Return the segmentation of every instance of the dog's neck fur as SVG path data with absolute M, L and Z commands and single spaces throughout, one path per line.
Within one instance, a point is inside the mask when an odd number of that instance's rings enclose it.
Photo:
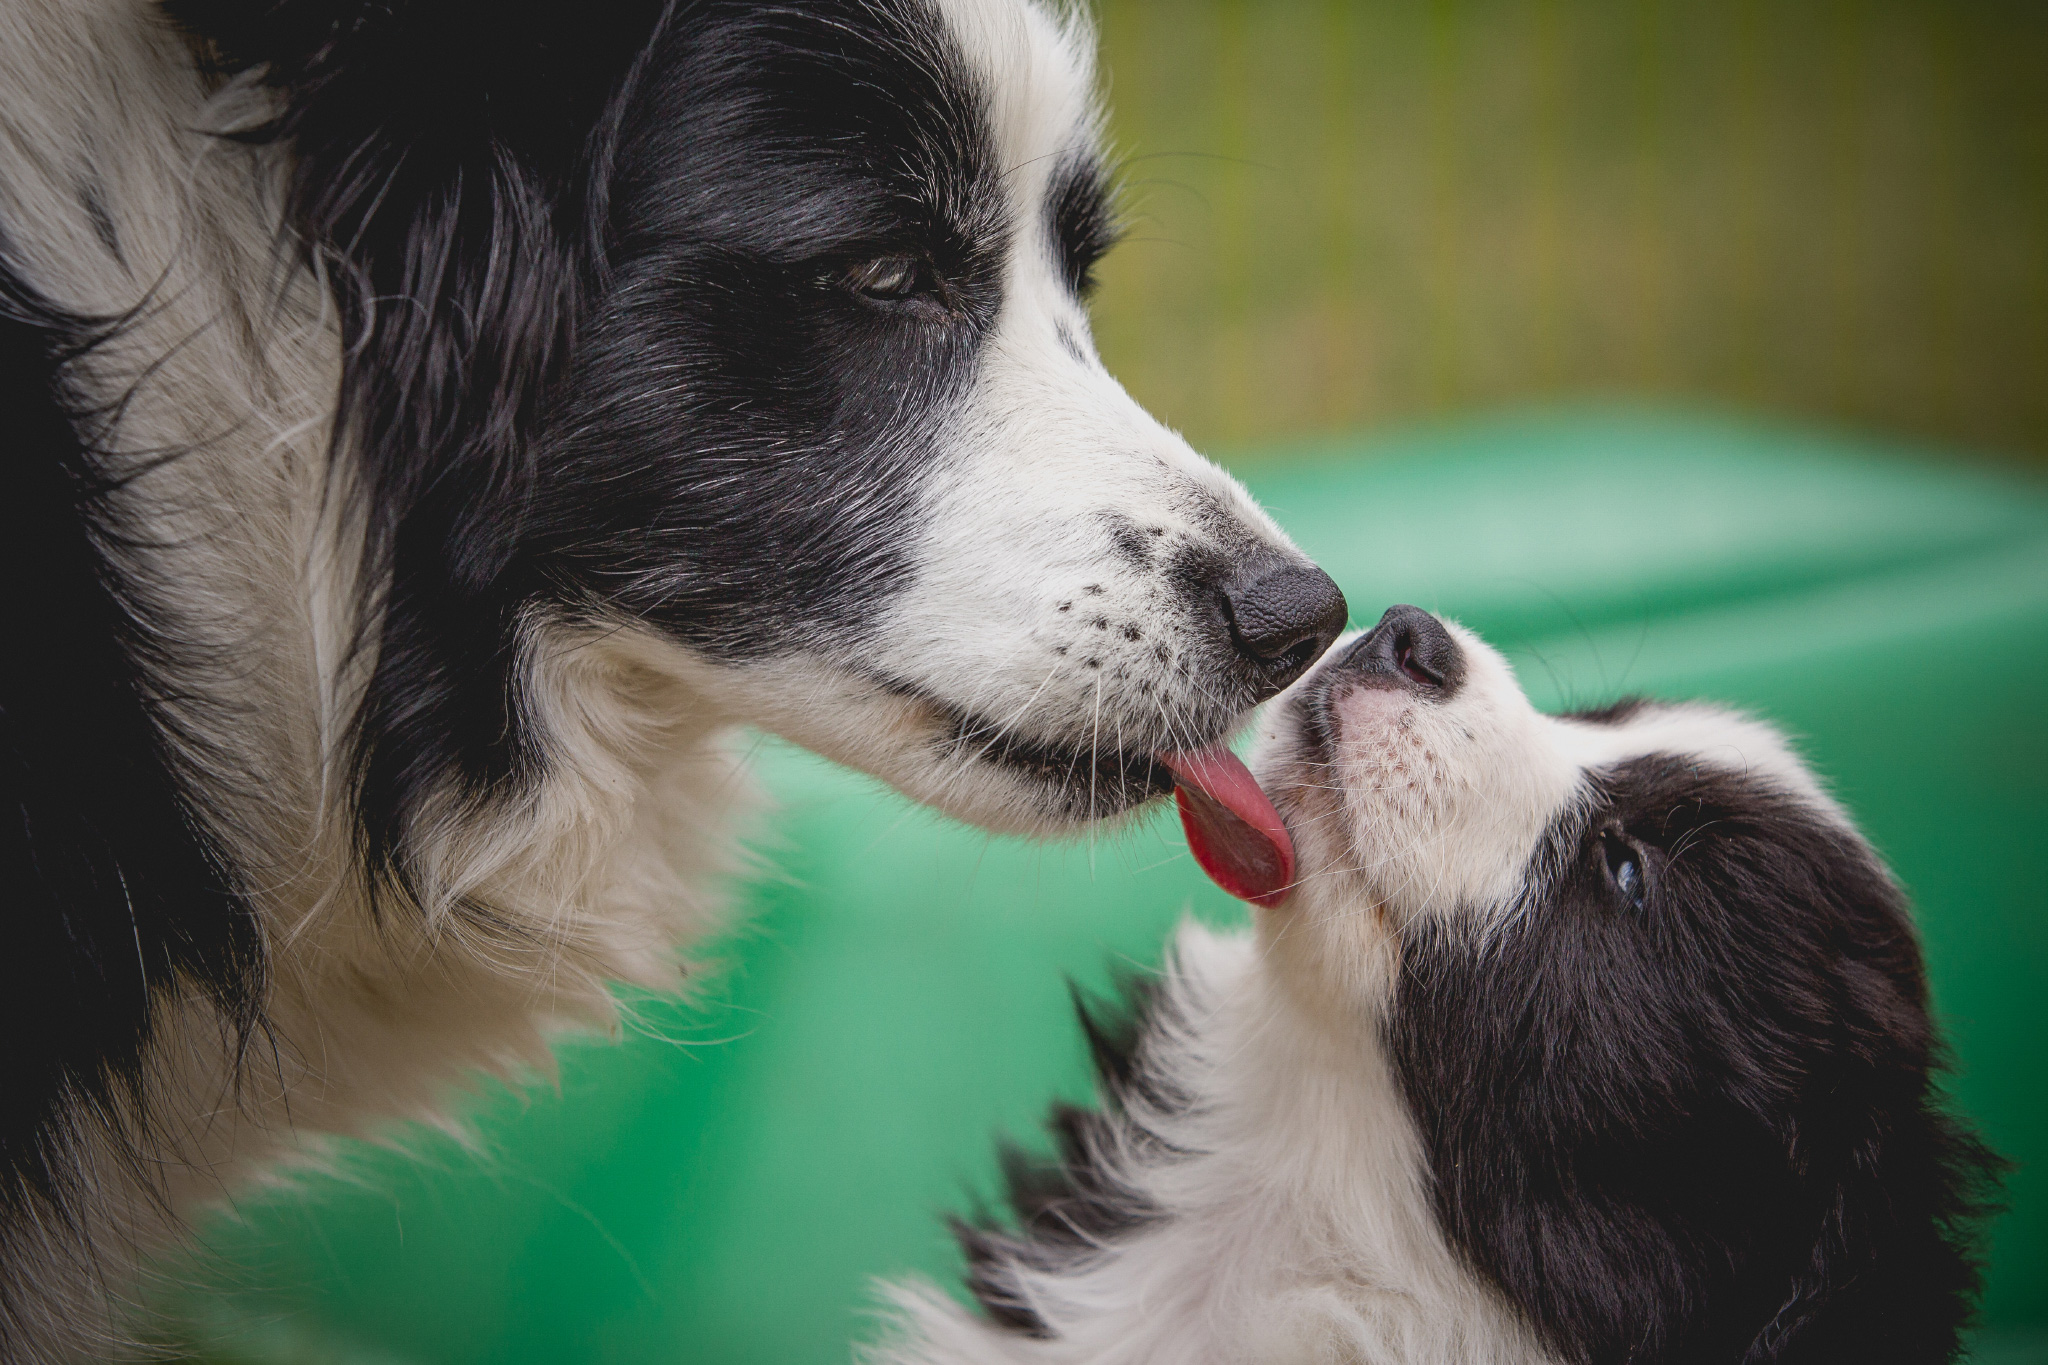
M 885 1365 L 954 1365 L 967 1360 L 1122 1365 L 1349 1362 L 1365 1365 L 1537 1364 L 1551 1359 L 1508 1305 L 1466 1271 L 1436 1229 L 1416 1134 L 1372 1025 L 1363 1015 L 1309 1010 L 1275 978 L 1268 945 L 1249 935 L 1221 935 L 1184 926 L 1134 1063 L 1143 1079 L 1088 1142 L 1091 1160 L 1123 1202 L 1128 1230 L 1051 1265 L 1006 1264 L 1004 1291 L 1018 1310 L 1018 1324 L 999 1326 L 925 1287 L 896 1292 L 906 1331 L 875 1358 Z

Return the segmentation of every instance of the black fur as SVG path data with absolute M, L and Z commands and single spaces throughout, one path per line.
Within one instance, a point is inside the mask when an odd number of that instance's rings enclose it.
M 508 585 L 524 515 L 536 499 L 534 428 L 563 369 L 597 267 L 591 182 L 605 178 L 617 120 L 609 110 L 650 41 L 663 7 L 631 0 L 567 13 L 533 4 L 248 3 L 244 0 L 173 0 L 167 7 L 224 73 L 253 68 L 284 100 L 275 122 L 245 137 L 288 142 L 295 153 L 286 219 L 332 280 L 347 349 L 336 423 L 336 446 L 353 443 L 351 493 L 365 514 L 365 582 L 387 582 L 375 679 L 356 721 L 357 812 L 368 854 L 404 879 L 402 829 L 453 778 L 472 795 L 506 780 L 530 759 L 509 685 L 521 593 Z
M 64 365 L 111 336 L 121 323 L 66 316 L 38 296 L 12 269 L 0 238 L 0 410 L 7 414 L 8 485 L 0 507 L 0 792 L 0 885 L 8 941 L 0 959 L 0 1224 L 71 1226 L 89 1197 L 68 1150 L 118 1107 L 146 1128 L 150 1121 L 141 1065 L 158 1004 L 171 991 L 191 988 L 212 998 L 241 1046 L 258 1026 L 263 974 L 260 935 L 201 811 L 173 775 L 164 748 L 195 744 L 167 715 L 153 666 L 178 645 L 156 633 L 148 583 L 112 567 L 145 530 L 124 524 L 112 501 L 121 480 L 136 474 L 91 445 L 109 414 L 83 410 L 63 380 Z M 20 1281 L 0 1274 L 0 1358 L 14 1359 L 36 1305 L 18 1300 Z M 130 1157 L 143 1189 L 155 1187 L 153 1167 Z M 116 1160 L 135 1131 L 114 1129 Z
M 367 855 L 405 883 L 406 832 L 437 798 L 473 802 L 517 793 L 541 761 L 511 681 L 525 615 L 651 621 L 714 657 L 741 658 L 853 638 L 905 578 L 903 526 L 929 418 L 968 383 L 1000 300 L 998 268 L 1007 233 L 984 97 L 921 0 L 824 0 L 799 6 L 635 1 L 583 10 L 451 0 L 351 5 L 172 0 L 171 9 L 225 73 L 252 69 L 284 95 L 284 113 L 256 136 L 290 141 L 297 158 L 290 219 L 335 280 L 348 342 L 339 427 L 361 452 L 357 495 L 369 524 L 368 581 L 387 581 L 376 672 L 356 733 L 357 810 Z M 1109 238 L 1101 169 L 1079 155 L 1064 169 L 1054 209 L 1066 271 L 1079 287 Z M 848 289 L 849 270 L 889 254 L 917 259 L 930 287 L 895 308 Z
M 1120 229 L 1113 207 L 1113 196 L 1103 167 L 1091 157 L 1077 156 L 1064 163 L 1054 183 L 1051 204 L 1053 240 L 1061 246 L 1063 269 L 1072 290 L 1085 298 L 1096 288 L 1095 266 L 1119 237 Z
M 1565 1359 L 1590 1365 L 1666 1362 L 1934 1362 L 1952 1357 L 1978 1280 L 1967 1239 L 1996 1165 L 1986 1149 L 1940 1110 L 1931 1079 L 1938 1060 L 1919 952 L 1899 891 L 1859 838 L 1765 781 L 1653 756 L 1620 765 L 1539 854 L 1512 926 L 1482 951 L 1439 928 L 1407 932 L 1404 978 L 1388 1031 L 1399 1077 L 1429 1153 L 1441 1223 L 1477 1269 L 1501 1288 Z M 1638 862 L 1646 892 L 1637 909 L 1609 872 L 1617 860 Z

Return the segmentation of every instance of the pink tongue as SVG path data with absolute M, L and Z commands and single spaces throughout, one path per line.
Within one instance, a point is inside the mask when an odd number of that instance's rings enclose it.
M 1272 804 L 1240 760 L 1222 745 L 1198 751 L 1158 752 L 1157 757 L 1177 778 L 1176 799 L 1190 848 L 1202 869 L 1227 893 L 1262 906 L 1276 906 L 1291 888 L 1296 868 L 1292 841 Z

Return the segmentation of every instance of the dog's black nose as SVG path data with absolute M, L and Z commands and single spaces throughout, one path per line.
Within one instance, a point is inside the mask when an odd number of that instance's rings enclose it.
M 1242 656 L 1258 665 L 1275 691 L 1295 677 L 1324 652 L 1344 627 L 1348 610 L 1343 594 L 1331 578 L 1312 564 L 1298 560 L 1252 564 L 1222 588 L 1221 597 L 1233 644 Z
M 1369 685 L 1411 690 L 1438 701 L 1454 695 L 1465 678 L 1465 661 L 1456 640 L 1436 617 L 1415 606 L 1397 605 L 1389 608 L 1375 627 L 1354 642 L 1332 666 L 1350 673 Z

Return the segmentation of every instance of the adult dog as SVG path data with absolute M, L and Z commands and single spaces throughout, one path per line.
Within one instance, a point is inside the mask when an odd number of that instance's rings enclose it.
M 877 1365 L 1218 1365 L 1222 1362 L 1355 1362 L 1359 1365 L 1927 1365 L 1953 1358 L 1976 1284 L 1974 1223 L 1997 1163 L 1941 1104 L 1931 1076 L 1940 1059 L 1917 943 L 1899 891 L 1872 850 L 1778 732 L 1714 706 L 1635 703 L 1553 718 L 1531 708 L 1503 660 L 1474 637 L 1413 607 L 1397 607 L 1274 704 L 1256 765 L 1273 804 L 1243 783 L 1217 808 L 1191 797 L 1190 841 L 1221 882 L 1261 904 L 1254 933 L 1219 935 L 1191 925 L 1130 1033 L 1091 1025 L 1105 1112 L 1059 1111 L 1060 1163 L 1012 1163 L 1018 1230 L 961 1229 L 982 1316 L 928 1290 L 903 1290 L 904 1336 Z M 1291 863 L 1299 841 L 1300 879 L 1262 873 Z
M 435 0 L 5 0 L 0 17 L 0 387 L 6 398 L 0 861 L 9 917 L 1 960 L 0 1357 L 43 1361 L 95 1343 L 134 1260 L 171 1239 L 186 1208 L 314 1134 L 427 1111 L 463 1069 L 532 1061 L 549 1026 L 609 1019 L 608 981 L 670 982 L 677 949 L 712 923 L 736 786 L 721 737 L 738 722 L 766 727 L 987 827 L 1051 835 L 1120 813 L 1170 789 L 1164 753 L 1216 745 L 1248 707 L 1293 679 L 1341 628 L 1342 598 L 1230 481 L 1130 402 L 1092 351 L 1083 299 L 1112 229 L 1083 27 L 1022 0 L 616 0 L 581 6 Z

